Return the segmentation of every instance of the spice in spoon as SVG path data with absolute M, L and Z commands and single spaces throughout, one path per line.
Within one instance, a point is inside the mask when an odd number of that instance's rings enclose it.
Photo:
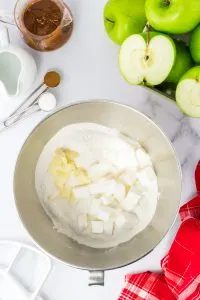
M 46 112 L 50 112 L 51 111 L 56 107 L 57 103 L 56 97 L 51 93 L 49 92 L 45 92 L 47 93 L 43 93 L 39 98 L 38 101 L 38 105 L 39 109 Z
M 60 84 L 61 78 L 60 74 L 58 72 L 54 71 L 50 71 L 49 73 L 48 71 L 44 77 L 44 84 L 50 88 L 52 88 L 56 87 Z

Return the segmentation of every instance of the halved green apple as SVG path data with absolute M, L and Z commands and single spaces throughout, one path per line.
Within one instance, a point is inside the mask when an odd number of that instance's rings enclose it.
M 174 43 L 172 39 L 168 36 L 160 33 L 152 32 L 147 33 L 135 34 L 127 38 L 123 43 L 120 49 L 119 58 L 119 66 L 122 74 L 125 79 L 131 84 L 144 84 L 153 86 L 162 83 L 166 79 L 170 72 L 172 68 L 175 61 L 176 55 L 176 48 Z
M 193 117 L 200 117 L 200 66 L 196 66 L 187 71 L 181 78 L 178 84 L 176 91 L 176 101 L 181 110 L 187 115 Z

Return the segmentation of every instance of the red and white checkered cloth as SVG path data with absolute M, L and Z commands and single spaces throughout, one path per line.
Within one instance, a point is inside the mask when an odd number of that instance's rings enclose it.
M 162 273 L 145 272 L 143 273 L 131 275 L 127 275 L 125 281 L 125 285 L 118 300 L 177 300 L 200 300 L 200 161 L 196 167 L 195 176 L 197 194 L 194 198 L 180 208 L 179 212 L 182 222 L 174 241 L 168 253 L 161 261 Z

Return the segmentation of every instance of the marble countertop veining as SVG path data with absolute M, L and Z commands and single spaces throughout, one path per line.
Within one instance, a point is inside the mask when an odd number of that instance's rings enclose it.
M 131 86 L 126 83 L 119 74 L 117 63 L 118 49 L 107 37 L 104 31 L 102 16 L 102 11 L 106 0 L 97 1 L 89 0 L 85 1 L 77 0 L 67 0 L 75 18 L 75 25 L 72 38 L 67 45 L 57 51 L 48 53 L 39 53 L 27 47 L 23 42 L 16 28 L 10 27 L 11 42 L 21 46 L 29 51 L 36 59 L 38 66 L 38 75 L 36 85 L 40 82 L 45 71 L 53 67 L 59 68 L 63 75 L 63 81 L 61 85 L 55 92 L 60 106 L 78 101 L 82 101 L 90 99 L 106 99 L 113 100 L 130 105 L 144 113 L 159 125 L 169 137 L 174 146 L 182 167 L 183 179 L 182 203 L 189 200 L 194 191 L 193 175 L 196 164 L 200 157 L 200 119 L 191 119 L 183 115 L 172 101 L 168 101 L 161 96 L 141 87 Z M 43 292 L 47 300 L 76 300 L 80 299 L 97 300 L 112 300 L 116 299 L 122 287 L 124 275 L 130 272 L 138 272 L 144 270 L 160 270 L 160 260 L 169 248 L 179 224 L 178 217 L 173 227 L 161 243 L 148 255 L 139 261 L 121 269 L 105 272 L 105 287 L 87 287 L 88 272 L 70 268 L 59 262 L 54 261 L 52 273 L 43 287 Z M 14 168 L 17 156 L 24 141 L 36 124 L 44 117 L 44 113 L 38 113 L 0 136 L 0 177 L 1 181 L 0 196 L 0 238 L 12 239 L 32 243 L 30 238 L 20 222 L 15 206 L 12 186 Z M 21 102 L 22 96 L 15 99 L 9 99 L 5 97 L 0 97 L 0 117 L 5 116 Z M 1 0 L 0 8 L 12 11 L 15 0 Z

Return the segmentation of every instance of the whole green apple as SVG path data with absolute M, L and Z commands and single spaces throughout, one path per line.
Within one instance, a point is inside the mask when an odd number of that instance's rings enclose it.
M 164 34 L 155 32 L 150 32 L 148 33 L 134 34 L 128 37 L 123 43 L 120 49 L 119 56 L 119 66 L 123 77 L 131 84 L 145 84 L 151 86 L 158 85 L 166 79 L 170 72 L 174 64 L 176 55 L 176 48 L 172 38 Z
M 179 80 L 184 73 L 191 68 L 192 68 L 193 64 L 192 57 L 191 57 L 189 49 L 183 41 L 175 41 L 176 51 L 176 59 L 172 69 L 168 77 L 167 76 L 166 82 L 177 84 Z
M 190 43 L 190 49 L 193 60 L 198 64 L 200 64 L 200 23 L 195 30 L 193 32 L 191 36 Z
M 197 26 L 200 21 L 200 0 L 146 0 L 145 7 L 146 14 L 149 24 L 156 30 L 172 34 L 183 34 L 191 31 Z
M 181 110 L 186 114 L 192 117 L 200 117 L 200 66 L 196 66 L 187 71 L 181 78 L 178 84 L 176 91 L 176 101 Z
M 145 6 L 145 0 L 109 0 L 105 6 L 104 11 L 104 23 L 106 31 L 108 35 L 115 43 L 120 44 L 129 36 L 132 34 L 142 32 L 145 26 L 146 22 L 146 18 L 144 6 Z

